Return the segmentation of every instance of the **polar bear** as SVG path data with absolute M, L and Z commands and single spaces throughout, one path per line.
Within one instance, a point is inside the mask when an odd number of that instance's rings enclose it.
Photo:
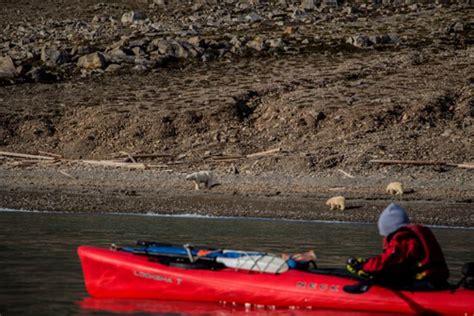
M 193 181 L 195 185 L 195 190 L 199 190 L 200 188 L 200 183 L 204 183 L 206 188 L 209 189 L 218 184 L 216 180 L 216 178 L 213 172 L 209 171 L 198 171 L 200 172 L 195 172 L 190 174 L 186 176 L 186 180 L 189 181 Z
M 345 198 L 342 196 L 336 196 L 331 198 L 326 201 L 326 205 L 330 206 L 330 210 L 333 210 L 339 208 L 342 212 L 345 208 Z
M 403 190 L 402 185 L 400 182 L 390 182 L 386 188 L 386 193 L 394 195 L 401 195 L 403 194 Z

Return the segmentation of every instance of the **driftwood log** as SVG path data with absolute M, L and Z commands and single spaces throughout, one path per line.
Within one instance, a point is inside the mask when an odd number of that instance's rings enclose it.
M 0 156 L 10 157 L 17 158 L 29 159 L 44 160 L 56 160 L 57 158 L 49 156 L 36 155 L 26 154 L 17 153 L 11 152 L 0 151 Z
M 277 148 L 260 152 L 255 153 L 246 155 L 246 158 L 250 158 L 269 155 L 279 152 L 283 151 L 282 150 L 282 148 L 278 147 L 280 148 Z
M 474 169 L 474 163 L 452 163 L 441 161 L 430 161 L 410 160 L 371 160 L 368 162 L 389 165 L 397 164 L 402 165 L 423 165 L 444 166 L 450 166 L 454 167 L 470 169 Z
M 80 162 L 85 164 L 103 166 L 115 167 L 119 167 L 133 169 L 139 169 L 143 170 L 147 168 L 147 166 L 143 163 L 133 163 L 121 162 L 106 160 L 80 160 L 77 162 Z

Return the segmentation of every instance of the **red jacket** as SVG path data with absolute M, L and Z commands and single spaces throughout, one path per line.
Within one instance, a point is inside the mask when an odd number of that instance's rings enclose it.
M 362 266 L 362 270 L 371 275 L 387 277 L 393 280 L 403 280 L 412 279 L 438 281 L 446 281 L 450 275 L 441 249 L 436 239 L 430 229 L 422 225 L 408 225 L 402 227 L 384 239 L 384 248 L 383 253 L 367 260 Z

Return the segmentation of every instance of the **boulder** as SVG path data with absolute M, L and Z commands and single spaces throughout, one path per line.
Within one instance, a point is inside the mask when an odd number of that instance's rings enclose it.
M 307 10 L 314 10 L 316 7 L 316 1 L 314 0 L 302 0 L 301 3 L 301 8 Z
M 370 40 L 368 36 L 359 34 L 356 35 L 351 37 L 347 39 L 347 43 L 359 48 L 367 48 L 373 45 L 372 41 Z
M 50 83 L 55 82 L 58 80 L 57 76 L 47 71 L 41 67 L 33 67 L 31 70 L 26 73 L 26 77 L 30 80 L 37 83 Z
M 121 70 L 122 68 L 122 66 L 118 64 L 112 64 L 108 66 L 105 70 L 105 72 L 110 73 L 115 73 Z
M 18 73 L 12 60 L 10 56 L 5 56 L 7 57 L 0 58 L 0 79 L 11 79 L 17 76 L 19 74 Z
M 371 44 L 376 45 L 392 45 L 399 44 L 400 42 L 400 40 L 398 36 L 389 34 L 385 34 L 383 35 L 374 35 L 369 37 Z
M 68 58 L 67 54 L 65 52 L 61 51 L 56 48 L 48 48 L 44 46 L 41 51 L 41 60 L 49 67 L 53 68 L 59 65 L 66 63 Z
M 180 44 L 180 43 L 174 40 L 169 41 L 167 40 L 157 40 L 159 41 L 154 41 L 154 45 L 156 46 L 158 51 L 160 55 L 177 58 L 184 59 L 188 58 L 189 57 L 189 53 L 184 46 Z
M 157 48 L 158 52 L 162 55 L 173 55 L 173 48 L 170 41 L 165 40 L 161 39 L 157 39 L 159 40 L 155 40 L 151 43 Z
M 103 69 L 106 67 L 107 63 L 107 59 L 105 55 L 103 53 L 99 52 L 95 52 L 95 53 L 90 54 L 80 57 L 77 64 L 80 68 L 87 69 Z
M 122 24 L 128 24 L 135 23 L 137 22 L 145 19 L 145 15 L 142 13 L 138 11 L 133 11 L 125 13 L 124 13 L 121 18 L 121 19 Z

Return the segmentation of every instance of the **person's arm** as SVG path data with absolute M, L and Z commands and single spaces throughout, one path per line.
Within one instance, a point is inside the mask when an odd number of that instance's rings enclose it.
M 418 251 L 418 245 L 410 235 L 409 233 L 401 232 L 395 235 L 389 242 L 385 243 L 383 253 L 377 256 L 368 259 L 362 266 L 362 270 L 368 274 L 375 275 L 390 269 L 397 271 L 412 263 L 412 259 Z

